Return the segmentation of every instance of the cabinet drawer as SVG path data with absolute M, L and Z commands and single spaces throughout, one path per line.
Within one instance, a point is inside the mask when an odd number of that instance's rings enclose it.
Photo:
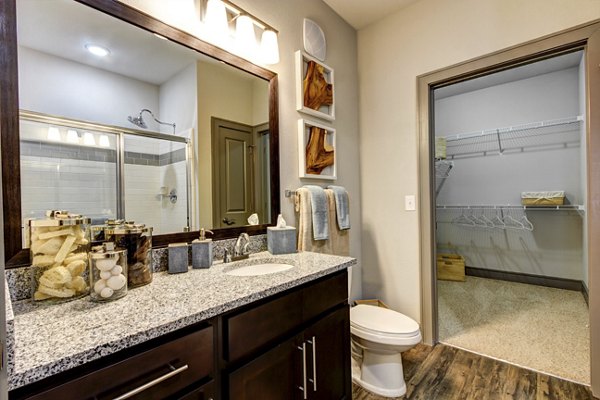
M 307 321 L 325 312 L 342 303 L 347 303 L 348 297 L 348 279 L 347 270 L 343 270 L 312 285 L 307 287 L 304 291 L 303 298 L 303 320 Z
M 234 361 L 250 353 L 273 340 L 291 331 L 302 323 L 302 291 L 295 291 L 276 299 L 224 319 L 224 325 L 226 329 L 226 339 L 225 360 Z
M 226 337 L 224 355 L 226 361 L 235 361 L 246 355 L 250 354 L 261 347 L 278 338 L 290 333 L 304 323 L 317 316 L 324 313 L 338 305 L 348 301 L 348 285 L 347 274 L 345 270 L 296 289 L 278 298 L 231 316 L 224 317 L 224 324 Z
M 208 327 L 174 340 L 110 366 L 90 373 L 30 398 L 35 400 L 48 399 L 114 399 L 146 385 L 148 388 L 128 398 L 133 399 L 165 399 L 193 383 L 213 373 L 213 327 Z

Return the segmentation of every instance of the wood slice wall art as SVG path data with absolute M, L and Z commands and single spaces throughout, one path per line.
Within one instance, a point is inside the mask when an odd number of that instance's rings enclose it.
M 335 129 L 320 124 L 316 122 L 301 119 L 298 121 L 299 137 L 299 176 L 302 178 L 327 179 L 332 180 L 336 179 L 336 134 Z
M 297 110 L 307 114 L 331 121 L 335 119 L 334 73 L 333 69 L 307 54 L 299 50 L 296 53 L 297 106 Z

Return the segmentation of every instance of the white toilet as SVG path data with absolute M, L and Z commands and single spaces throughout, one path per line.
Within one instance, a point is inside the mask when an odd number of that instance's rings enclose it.
M 358 305 L 350 309 L 353 362 L 352 378 L 356 384 L 375 394 L 387 397 L 398 397 L 406 394 L 406 386 L 403 373 L 401 353 L 410 349 L 420 342 L 422 338 L 419 326 L 416 321 L 398 312 L 385 308 L 367 305 Z

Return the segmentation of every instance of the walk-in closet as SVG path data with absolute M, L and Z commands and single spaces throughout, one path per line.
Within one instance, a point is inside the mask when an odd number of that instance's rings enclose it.
M 577 51 L 436 89 L 434 93 L 435 172 L 438 333 L 441 342 L 569 380 L 589 384 L 588 269 L 586 255 L 586 102 L 583 51 Z

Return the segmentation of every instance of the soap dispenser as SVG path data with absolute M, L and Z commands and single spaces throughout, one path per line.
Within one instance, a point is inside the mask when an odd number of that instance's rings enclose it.
M 212 264 L 213 260 L 213 244 L 212 239 L 207 239 L 205 235 L 207 232 L 213 234 L 212 231 L 201 228 L 200 233 L 199 239 L 192 241 L 192 268 L 195 269 L 209 268 Z

